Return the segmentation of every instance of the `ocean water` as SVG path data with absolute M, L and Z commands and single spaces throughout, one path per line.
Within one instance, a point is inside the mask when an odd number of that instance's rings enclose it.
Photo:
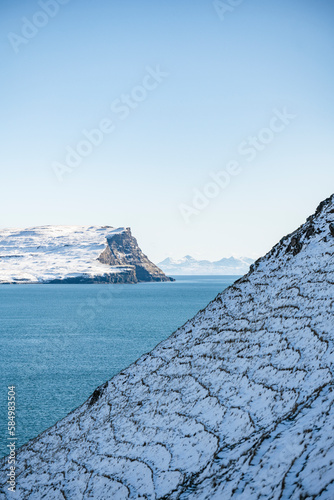
M 0 399 L 0 456 L 7 454 L 6 448 L 7 432 L 7 386 L 16 386 L 17 424 L 17 445 L 20 446 L 52 425 L 86 400 L 97 386 L 108 380 L 143 354 L 149 351 L 205 306 L 219 293 L 236 280 L 236 276 L 176 276 L 177 281 L 172 283 L 145 283 L 133 285 L 28 285 L 16 286 L 0 285 L 0 350 L 1 354 L 0 377 L 1 382 Z

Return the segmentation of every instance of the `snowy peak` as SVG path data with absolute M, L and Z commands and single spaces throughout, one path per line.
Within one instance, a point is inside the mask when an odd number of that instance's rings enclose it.
M 158 264 L 161 269 L 168 274 L 177 275 L 242 275 L 248 272 L 250 264 L 254 262 L 254 259 L 244 258 L 238 259 L 234 257 L 227 258 L 223 258 L 217 261 L 202 260 L 198 260 L 187 254 L 186 256 L 178 260 L 167 258 Z
M 54 426 L 21 448 L 17 458 L 17 489 L 22 498 L 74 499 L 101 498 L 123 499 L 254 500 L 266 499 L 297 500 L 309 498 L 327 500 L 334 499 L 334 435 L 333 431 L 334 411 L 334 196 L 321 203 L 316 213 L 303 226 L 284 238 L 264 257 L 258 260 L 248 274 L 222 293 L 203 310 L 150 352 L 97 389 L 83 405 Z M 4 458 L 0 478 L 6 498 L 10 498 L 5 489 L 9 465 Z
M 292 233 L 282 238 L 280 242 L 265 256 L 254 263 L 251 267 L 251 271 L 257 269 L 261 269 L 269 263 L 279 262 L 282 258 L 288 263 L 297 256 L 297 262 L 303 259 L 304 254 L 309 255 L 319 253 L 320 248 L 324 249 L 327 242 L 331 243 L 334 236 L 334 195 L 333 195 L 320 203 L 315 213 L 309 217 L 305 223 Z
M 128 250 L 135 252 L 137 257 L 136 265 L 140 266 L 140 257 L 145 261 L 143 265 L 147 265 L 148 259 L 141 252 L 136 241 L 131 234 L 130 228 L 115 228 L 108 226 L 42 226 L 28 229 L 8 229 L 0 230 L 0 283 L 135 283 L 139 281 L 165 281 L 169 280 L 162 271 L 154 269 L 154 276 L 150 274 L 150 270 L 137 276 L 135 264 L 131 262 L 131 255 L 113 262 L 104 262 L 99 258 L 109 246 L 111 241 L 133 240 L 132 247 Z
M 195 260 L 192 256 L 188 255 L 187 255 L 181 260 L 186 261 L 195 261 Z

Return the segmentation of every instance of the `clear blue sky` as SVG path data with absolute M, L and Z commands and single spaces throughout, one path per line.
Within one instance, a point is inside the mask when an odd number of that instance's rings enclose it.
M 303 222 L 321 200 L 334 192 L 333 144 L 334 112 L 333 90 L 334 86 L 334 3 L 330 0 L 245 0 L 219 17 L 211 1 L 201 0 L 121 0 L 71 0 L 57 7 L 56 15 L 38 14 L 42 9 L 39 2 L 2 0 L 0 9 L 2 74 L 1 169 L 0 226 L 5 227 L 24 227 L 46 224 L 69 224 L 131 226 L 144 251 L 157 262 L 168 256 L 180 257 L 186 254 L 212 259 L 232 255 L 262 255 L 285 234 Z M 55 162 L 65 164 L 66 147 L 74 148 L 84 139 L 83 130 L 92 131 L 106 118 L 113 121 L 114 130 L 82 160 L 79 166 L 58 180 L 53 169 Z M 240 163 L 242 171 L 201 210 L 185 223 L 179 205 L 192 206 L 195 188 L 202 192 L 210 180 L 210 173 L 224 170 L 232 159 Z M 285 109 L 296 117 L 272 138 L 266 131 L 260 136 L 271 141 L 257 152 L 254 161 L 237 151 L 240 144 L 259 133 L 271 123 L 275 110 Z M 133 91 L 139 100 L 124 120 L 110 105 Z M 149 68 L 155 69 L 158 65 L 167 76 L 153 88 L 153 78 L 145 96 L 139 88 Z M 44 25 L 36 28 L 31 36 L 26 20 Z

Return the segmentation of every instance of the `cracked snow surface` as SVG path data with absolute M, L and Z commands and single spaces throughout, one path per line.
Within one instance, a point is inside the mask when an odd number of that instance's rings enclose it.
M 264 257 L 255 263 L 249 273 L 224 292 L 164 342 L 95 391 L 89 400 L 57 424 L 21 448 L 18 455 L 17 498 L 24 499 L 159 499 L 294 499 L 317 498 L 323 500 L 334 499 L 334 385 L 333 378 L 334 348 L 334 195 L 322 203 L 315 214 L 294 233 L 284 238 Z M 14 498 L 5 492 L 7 467 L 4 458 L 1 469 L 2 498 Z

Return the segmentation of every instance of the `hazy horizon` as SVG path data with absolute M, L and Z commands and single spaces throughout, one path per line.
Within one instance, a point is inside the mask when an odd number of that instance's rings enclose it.
M 296 229 L 316 208 L 319 202 L 333 194 L 334 176 L 332 147 L 334 106 L 332 96 L 334 80 L 333 63 L 333 2 L 259 0 L 234 2 L 168 1 L 136 3 L 132 0 L 91 2 L 74 0 L 28 0 L 18 3 L 3 0 L 0 23 L 3 35 L 0 51 L 5 69 L 2 79 L 2 164 L 1 227 L 30 227 L 44 225 L 105 225 L 130 227 L 141 248 L 154 262 L 190 255 L 212 261 L 231 256 L 260 257 L 285 235 Z

